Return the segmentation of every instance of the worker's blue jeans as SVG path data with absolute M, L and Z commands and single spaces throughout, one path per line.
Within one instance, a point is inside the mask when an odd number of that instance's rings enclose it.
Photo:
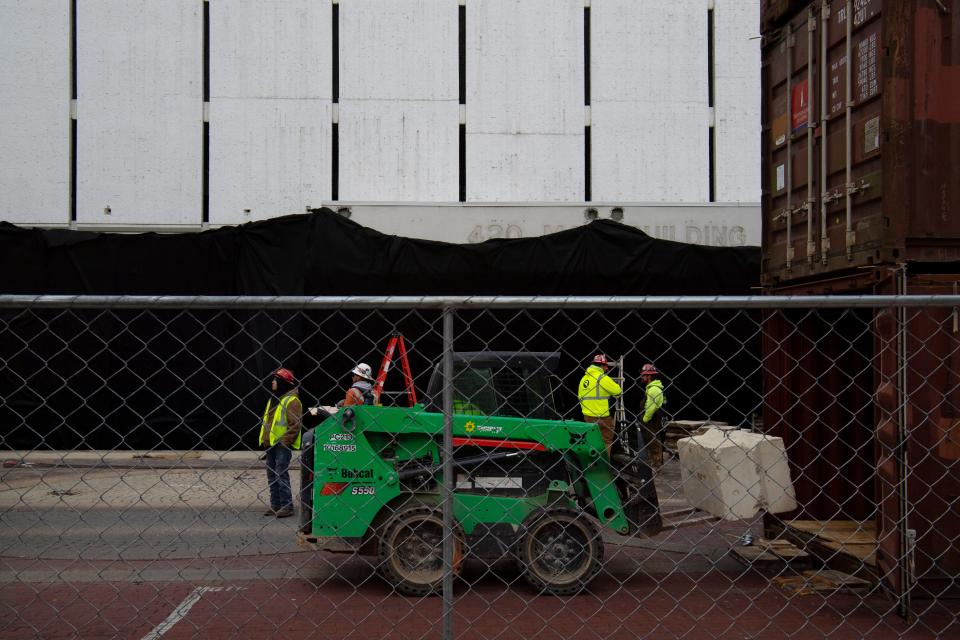
M 288 471 L 292 456 L 292 450 L 279 442 L 266 450 L 266 458 L 267 478 L 270 496 L 270 506 L 275 510 L 293 507 L 290 477 Z

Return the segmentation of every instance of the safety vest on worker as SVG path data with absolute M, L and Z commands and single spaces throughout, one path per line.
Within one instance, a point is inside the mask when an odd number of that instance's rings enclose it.
M 264 413 L 260 434 L 259 442 L 263 442 L 265 432 L 269 427 L 269 442 L 270 446 L 274 446 L 282 437 L 286 432 L 288 427 L 286 413 L 288 405 L 293 401 L 300 402 L 299 398 L 294 395 L 286 395 L 281 398 L 279 403 L 274 407 L 272 401 L 269 401 Z M 292 446 L 293 449 L 300 449 L 301 443 L 301 434 L 299 434 Z M 272 408 L 273 409 L 272 418 L 270 415 Z
M 582 412 L 585 417 L 606 417 L 610 415 L 610 409 L 609 400 L 620 395 L 622 391 L 620 386 L 597 365 L 591 365 L 587 369 L 579 384 L 578 395 Z
M 666 400 L 663 390 L 663 383 L 659 380 L 652 380 L 646 387 L 644 411 L 642 418 L 644 423 L 649 423 L 657 412 L 662 408 Z
M 484 415 L 483 411 L 479 407 L 468 400 L 460 398 L 454 397 L 453 402 L 453 413 L 464 415 Z

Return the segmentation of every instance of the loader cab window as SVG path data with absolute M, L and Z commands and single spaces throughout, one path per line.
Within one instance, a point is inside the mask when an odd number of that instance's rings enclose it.
M 471 354 L 454 361 L 453 393 L 454 413 L 465 415 L 496 416 L 549 419 L 560 419 L 555 406 L 553 395 L 555 362 L 546 357 L 512 357 L 506 356 L 487 357 L 483 354 Z M 442 412 L 443 378 L 440 363 L 434 367 L 425 398 L 426 411 Z
M 542 376 L 533 375 L 533 372 L 528 369 L 504 369 L 499 371 L 496 380 L 497 389 L 501 399 L 501 415 L 517 417 L 541 417 L 542 413 L 545 394 Z
M 497 400 L 493 380 L 493 371 L 489 368 L 469 368 L 457 367 L 454 374 L 453 407 L 454 413 L 473 415 L 497 415 Z
M 454 392 L 454 413 L 494 416 L 554 418 L 551 389 L 548 377 L 539 372 L 525 368 L 517 369 L 504 367 L 496 368 L 484 367 L 480 368 L 458 368 L 455 373 Z

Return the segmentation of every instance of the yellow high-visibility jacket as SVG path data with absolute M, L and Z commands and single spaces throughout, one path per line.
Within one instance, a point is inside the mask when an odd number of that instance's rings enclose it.
M 645 424 L 650 422 L 653 417 L 662 407 L 665 401 L 662 382 L 659 380 L 652 380 L 646 387 L 644 412 L 642 419 Z
M 265 434 L 269 428 L 269 443 L 272 447 L 284 436 L 288 428 L 287 407 L 293 402 L 300 404 L 299 398 L 291 393 L 282 397 L 279 403 L 274 404 L 272 400 L 268 404 L 265 410 L 258 442 L 263 442 Z M 300 449 L 301 443 L 300 424 L 292 425 L 298 432 L 297 436 L 291 447 L 296 450 Z
M 610 415 L 610 399 L 617 397 L 622 393 L 622 388 L 597 365 L 591 365 L 587 369 L 579 384 L 578 395 L 582 412 L 585 417 L 606 417 Z

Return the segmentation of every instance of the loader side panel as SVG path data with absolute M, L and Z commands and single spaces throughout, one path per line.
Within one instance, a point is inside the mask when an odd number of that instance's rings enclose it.
M 380 509 L 401 495 L 423 494 L 438 495 L 442 481 L 439 450 L 443 432 L 443 414 L 424 411 L 420 405 L 412 408 L 361 406 L 343 411 L 320 424 L 314 432 L 314 466 L 312 535 L 354 538 L 366 536 Z M 597 425 L 579 422 L 497 416 L 457 415 L 453 416 L 454 460 L 464 452 L 478 451 L 495 456 L 508 452 L 559 454 L 566 458 L 572 481 L 584 483 L 589 495 L 580 496 L 581 504 L 591 510 L 603 524 L 620 533 L 629 532 L 628 519 L 616 487 L 615 474 L 605 456 L 602 437 Z M 513 523 L 516 509 L 525 510 L 522 501 L 495 503 L 458 496 L 462 504 L 471 504 L 482 511 L 473 515 L 461 510 L 462 525 Z M 500 507 L 510 507 L 498 513 Z
M 312 533 L 316 536 L 327 537 L 358 538 L 365 534 L 376 516 L 385 505 L 400 495 L 400 489 L 396 477 L 395 467 L 379 455 L 364 432 L 355 425 L 344 428 L 342 417 L 332 416 L 319 425 L 314 432 L 313 456 L 314 460 Z

